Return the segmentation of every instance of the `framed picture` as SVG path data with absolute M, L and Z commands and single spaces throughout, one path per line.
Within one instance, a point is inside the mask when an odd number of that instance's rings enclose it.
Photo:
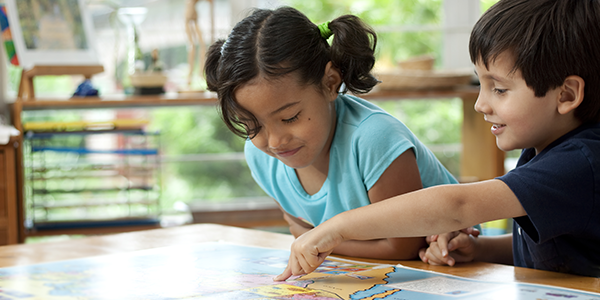
M 84 0 L 5 0 L 14 46 L 21 66 L 25 69 L 42 65 L 98 65 L 99 61 L 94 47 L 93 24 L 90 16 L 85 7 Z

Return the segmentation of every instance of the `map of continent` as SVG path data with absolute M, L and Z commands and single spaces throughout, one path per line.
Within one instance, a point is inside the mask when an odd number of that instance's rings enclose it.
M 284 270 L 290 251 L 215 242 L 190 245 L 167 247 L 64 261 L 7 268 L 0 268 L 0 300 L 10 299 L 79 300 L 120 299 L 225 299 L 229 300 L 264 299 L 311 299 L 320 300 L 343 299 L 535 299 L 579 299 L 600 300 L 600 294 L 541 286 L 510 283 L 483 282 L 395 265 L 375 264 L 330 257 L 313 273 L 278 282 L 272 278 Z

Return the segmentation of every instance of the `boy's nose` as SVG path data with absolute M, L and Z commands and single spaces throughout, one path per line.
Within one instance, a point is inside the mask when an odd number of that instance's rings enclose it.
M 483 96 L 482 98 L 481 91 L 474 106 L 475 111 L 476 111 L 483 114 L 489 114 L 489 110 L 490 110 L 489 106 L 485 100 Z

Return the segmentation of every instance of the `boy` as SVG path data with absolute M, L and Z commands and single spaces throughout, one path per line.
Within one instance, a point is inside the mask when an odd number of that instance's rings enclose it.
M 502 177 L 470 184 L 436 186 L 396 197 L 337 215 L 294 241 L 288 267 L 274 280 L 284 280 L 291 276 L 310 272 L 317 268 L 336 245 L 343 241 L 395 237 L 422 236 L 457 230 L 476 224 L 497 219 L 514 218 L 514 235 L 472 238 L 462 234 L 456 241 L 463 261 L 474 260 L 509 263 L 512 259 L 516 266 L 600 277 L 600 122 L 600 0 L 501 0 L 484 14 L 474 27 L 470 41 L 470 54 L 481 84 L 480 94 L 474 109 L 483 114 L 497 140 L 498 147 L 503 150 L 524 149 L 516 168 Z M 441 256 L 440 263 L 448 263 L 442 259 L 448 253 L 433 254 L 429 258 Z M 444 244 L 437 249 L 446 249 Z

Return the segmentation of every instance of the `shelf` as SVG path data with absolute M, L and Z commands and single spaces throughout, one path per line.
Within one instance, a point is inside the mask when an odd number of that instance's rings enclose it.
M 477 98 L 479 91 L 479 86 L 466 85 L 464 86 L 458 86 L 453 88 L 437 89 L 393 90 L 378 90 L 377 88 L 366 94 L 358 96 L 368 100 L 404 100 L 408 99 L 415 100 L 440 99 L 455 98 Z
M 89 178 L 101 178 L 105 179 L 112 178 L 121 178 L 124 176 L 116 170 L 112 171 L 105 172 L 97 171 L 92 174 L 79 174 L 68 176 L 64 175 L 60 176 L 35 177 L 30 176 L 27 180 L 38 181 L 65 180 L 69 180 Z M 130 176 L 128 177 L 139 177 L 143 178 L 151 174 L 150 171 L 152 170 L 148 170 L 142 174 L 132 174 L 132 172 L 129 172 Z M 74 173 L 74 171 L 69 171 L 70 174 Z M 66 172 L 65 170 L 60 172 Z
M 119 108 L 142 107 L 178 106 L 199 105 L 216 105 L 217 101 L 216 94 L 211 92 L 204 92 L 202 93 L 169 93 L 162 95 L 150 95 L 138 96 L 114 95 L 98 97 L 78 98 L 38 98 L 34 101 L 14 102 L 19 104 L 22 111 L 34 110 L 57 109 L 77 109 L 100 108 Z M 383 91 L 375 89 L 372 92 L 359 96 L 368 100 L 387 100 L 410 99 L 450 98 L 459 97 L 477 97 L 479 90 L 479 86 L 459 86 L 454 88 L 442 89 L 412 90 Z
M 34 101 L 17 101 L 12 105 L 19 105 L 21 111 L 55 109 L 80 109 L 103 108 L 119 108 L 142 107 L 178 106 L 201 105 L 213 105 L 217 104 L 216 94 L 208 92 L 202 93 L 189 93 L 135 96 L 115 95 L 100 97 L 72 98 L 38 98 Z
M 122 200 L 120 201 L 102 201 L 104 202 L 96 201 L 98 202 L 74 203 L 57 204 L 35 205 L 31 208 L 38 209 L 55 209 L 68 208 L 91 207 L 107 206 L 122 205 L 150 205 L 156 202 L 153 200 Z
M 35 166 L 32 169 L 33 172 L 39 173 L 54 172 L 52 171 L 63 172 L 91 172 L 89 173 L 104 171 L 119 171 L 123 169 L 115 167 L 122 167 L 127 166 L 129 172 L 139 172 L 141 176 L 143 172 L 147 172 L 152 170 L 152 168 L 146 166 L 129 163 L 126 164 L 120 161 L 108 162 L 104 162 L 103 164 L 93 163 L 87 160 L 82 159 L 76 163 L 71 162 L 67 163 L 59 164 L 47 164 L 43 167 L 39 167 Z M 23 165 L 28 168 L 32 168 L 30 164 Z M 86 166 L 78 166 L 82 164 Z M 68 167 L 68 170 L 63 169 Z
M 142 135 L 158 135 L 160 132 L 148 132 L 141 129 L 107 129 L 105 130 L 85 130 L 63 131 L 27 131 L 24 137 L 27 139 L 35 139 L 46 138 L 58 135 L 62 136 L 65 135 L 79 135 L 102 134 L 119 134 Z
M 35 147 L 31 147 L 31 151 L 34 152 L 48 151 L 65 153 L 88 154 L 108 154 L 131 155 L 158 155 L 158 149 L 128 149 L 106 150 L 99 150 L 84 148 L 78 148 L 56 147 L 37 147 L 33 146 Z
M 28 236 L 40 236 L 60 234 L 96 234 L 122 232 L 138 230 L 143 230 L 160 227 L 160 221 L 156 218 L 121 218 L 123 219 L 105 220 L 68 221 L 56 222 L 40 222 L 30 229 Z
M 78 193 L 89 192 L 94 193 L 117 192 L 137 190 L 147 191 L 151 191 L 155 187 L 147 186 L 133 186 L 131 187 L 125 187 L 121 188 L 117 187 L 113 188 L 99 188 L 77 189 L 71 189 L 73 190 L 67 189 L 32 189 L 33 193 L 42 195 L 55 193 L 62 193 L 67 194 Z

